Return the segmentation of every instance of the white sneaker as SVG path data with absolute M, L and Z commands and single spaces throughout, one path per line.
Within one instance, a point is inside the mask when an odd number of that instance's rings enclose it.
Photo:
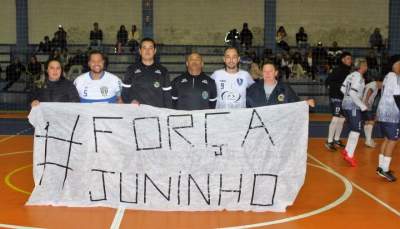
M 376 147 L 376 143 L 372 140 L 370 141 L 365 141 L 365 145 L 370 148 L 375 148 Z

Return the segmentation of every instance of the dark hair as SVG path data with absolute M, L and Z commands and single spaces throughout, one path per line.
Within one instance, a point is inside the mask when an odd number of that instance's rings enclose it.
M 101 51 L 97 50 L 91 50 L 90 52 L 89 50 L 88 57 L 88 61 L 90 60 L 92 55 L 96 55 L 97 54 L 101 55 L 102 58 L 105 62 L 106 58 L 105 56 Z
M 346 51 L 344 51 L 340 56 L 340 60 L 348 56 L 350 56 L 351 58 L 352 54 L 350 52 Z
M 224 51 L 224 56 L 228 50 L 235 50 L 237 53 L 239 57 L 240 55 L 238 48 L 230 46 L 228 47 L 226 47 Z
M 147 37 L 144 38 L 140 41 L 139 48 L 142 48 L 143 43 L 146 42 L 151 42 L 153 45 L 155 49 L 156 47 L 156 41 L 155 43 L 154 39 Z
M 275 71 L 278 71 L 278 68 L 274 62 L 270 61 L 267 61 L 262 64 L 262 68 L 261 69 L 266 65 L 272 65 L 274 67 Z
M 59 63 L 59 64 L 61 68 L 61 74 L 60 79 L 64 77 L 64 69 L 62 64 L 60 60 L 55 58 L 52 58 L 48 60 L 45 64 L 45 70 L 46 68 L 45 75 L 47 79 L 48 77 L 48 72 L 47 74 L 48 66 L 51 62 L 55 62 Z

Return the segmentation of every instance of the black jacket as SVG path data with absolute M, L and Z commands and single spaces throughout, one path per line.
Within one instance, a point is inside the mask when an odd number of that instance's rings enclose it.
M 215 108 L 217 97 L 217 93 L 215 81 L 208 76 L 202 72 L 199 76 L 192 76 L 187 72 L 175 78 L 172 83 L 172 93 L 173 108 L 181 110 L 192 110 L 213 109 Z
M 122 92 L 122 98 L 125 103 L 130 103 L 134 100 L 136 100 L 141 104 L 145 104 L 155 106 L 157 107 L 172 108 L 171 88 L 168 72 L 166 68 L 159 64 L 155 63 L 153 65 L 149 66 L 144 65 L 141 61 L 132 65 L 128 67 L 127 71 L 124 78 L 124 86 Z
M 351 68 L 350 66 L 347 66 L 342 63 L 340 63 L 337 67 L 332 70 L 325 82 L 326 86 L 329 86 L 329 96 L 332 98 L 343 99 L 343 94 L 340 90 L 341 87 L 343 83 L 347 76 L 348 75 L 350 74 Z
M 294 91 L 290 86 L 282 82 L 278 81 L 268 100 L 267 101 L 264 86 L 264 81 L 260 80 L 252 85 L 247 90 L 246 102 L 246 106 L 250 108 L 252 107 L 256 107 L 272 105 L 288 103 L 294 102 L 298 102 L 300 99 Z
M 54 82 L 47 80 L 46 81 L 42 88 L 36 88 L 33 93 L 31 97 L 31 101 L 35 100 L 39 100 L 41 102 L 80 102 L 80 98 L 76 88 L 71 81 L 68 80 L 62 77 L 60 80 Z

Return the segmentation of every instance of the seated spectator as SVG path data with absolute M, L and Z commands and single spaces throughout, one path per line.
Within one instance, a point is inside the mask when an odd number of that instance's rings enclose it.
M 27 82 L 26 89 L 30 91 L 31 90 L 33 89 L 34 85 L 34 83 L 41 79 L 40 78 L 42 71 L 42 64 L 39 62 L 38 61 L 36 56 L 32 56 L 30 59 L 30 61 L 27 66 L 27 73 L 28 77 Z
M 293 77 L 295 77 L 297 79 L 303 78 L 305 74 L 305 72 L 302 66 L 303 62 L 302 56 L 300 52 L 299 51 L 295 51 L 292 57 L 292 65 L 293 63 L 292 69 Z
M 38 52 L 45 53 L 49 54 L 52 50 L 52 44 L 48 36 L 45 36 L 44 39 L 44 41 L 42 41 L 39 43 Z
M 96 47 L 98 50 L 101 47 L 103 38 L 103 33 L 101 29 L 99 29 L 99 26 L 97 22 L 96 21 L 93 25 L 93 30 L 90 31 L 90 46 L 92 47 Z
M 240 35 L 238 31 L 237 33 L 237 29 L 233 29 L 227 33 L 225 39 L 225 43 L 230 46 L 238 48 L 239 47 L 237 47 L 239 43 L 238 43 L 240 40 Z
M 17 57 L 7 66 L 6 71 L 6 81 L 8 82 L 6 86 L 2 89 L 5 91 L 6 91 L 16 82 L 20 79 L 22 73 L 26 71 L 26 70 L 25 66 L 21 63 L 19 58 Z
M 54 36 L 53 40 L 55 44 L 57 44 L 58 45 L 54 48 L 59 48 L 61 50 L 65 50 L 67 47 L 67 33 L 63 28 L 61 24 L 60 26 L 59 24 L 58 29 L 54 34 Z
M 76 55 L 68 59 L 68 63 L 66 66 L 67 74 L 66 78 L 71 81 L 75 80 L 75 78 L 83 73 L 84 67 L 87 63 L 88 59 L 86 53 L 83 53 L 79 48 Z
M 133 52 L 135 52 L 138 48 L 140 38 L 139 33 L 137 29 L 136 25 L 132 25 L 131 30 L 129 33 L 129 37 L 128 46 L 130 47 L 130 51 Z
M 285 40 L 287 38 L 287 34 L 284 27 L 282 26 L 281 25 L 277 31 L 276 38 L 276 40 L 277 46 L 283 50 L 289 52 L 290 48 L 288 44 Z
M 250 31 L 248 27 L 248 23 L 244 23 L 243 26 L 242 30 L 240 34 L 241 43 L 240 44 L 245 46 L 245 49 L 248 50 L 252 45 L 253 35 L 251 31 Z
M 380 30 L 379 28 L 375 28 L 374 32 L 370 35 L 369 40 L 369 41 L 371 48 L 374 48 L 378 50 L 380 52 L 383 47 L 383 39 L 381 33 L 380 35 Z
M 119 31 L 117 33 L 117 40 L 115 52 L 119 54 L 121 54 L 123 51 L 122 46 L 125 46 L 127 44 L 128 38 L 128 33 L 124 25 L 121 25 Z
M 326 79 L 327 75 L 327 70 L 328 72 L 327 65 L 327 52 L 325 48 L 322 43 L 323 42 L 318 42 L 316 47 L 312 50 L 312 58 L 313 68 L 314 74 L 319 76 L 321 81 L 323 81 Z
M 308 50 L 308 36 L 303 27 L 301 27 L 300 26 L 298 34 L 297 32 L 296 35 L 296 43 L 298 48 L 306 50 L 307 48 Z
M 328 50 L 328 64 L 331 69 L 338 65 L 341 62 L 340 57 L 343 52 L 342 48 L 339 47 L 337 42 L 335 40 L 332 44 L 332 48 L 331 46 Z
M 366 58 L 368 66 L 368 70 L 367 75 L 369 78 L 374 78 L 378 77 L 379 73 L 379 69 L 378 60 L 375 52 L 372 48 L 372 50 L 370 50 L 367 57 Z

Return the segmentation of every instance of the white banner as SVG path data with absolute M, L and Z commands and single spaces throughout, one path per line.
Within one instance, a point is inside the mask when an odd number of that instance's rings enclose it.
M 181 111 L 157 108 L 143 105 L 138 108 L 131 105 L 52 103 L 42 103 L 31 111 L 28 119 L 35 128 L 33 170 L 35 187 L 26 205 L 45 205 L 79 207 L 89 207 L 100 206 L 150 210 L 173 211 L 237 210 L 254 211 L 285 211 L 287 206 L 292 205 L 304 181 L 306 169 L 306 157 L 308 138 L 308 105 L 304 102 L 249 109 L 189 111 Z

